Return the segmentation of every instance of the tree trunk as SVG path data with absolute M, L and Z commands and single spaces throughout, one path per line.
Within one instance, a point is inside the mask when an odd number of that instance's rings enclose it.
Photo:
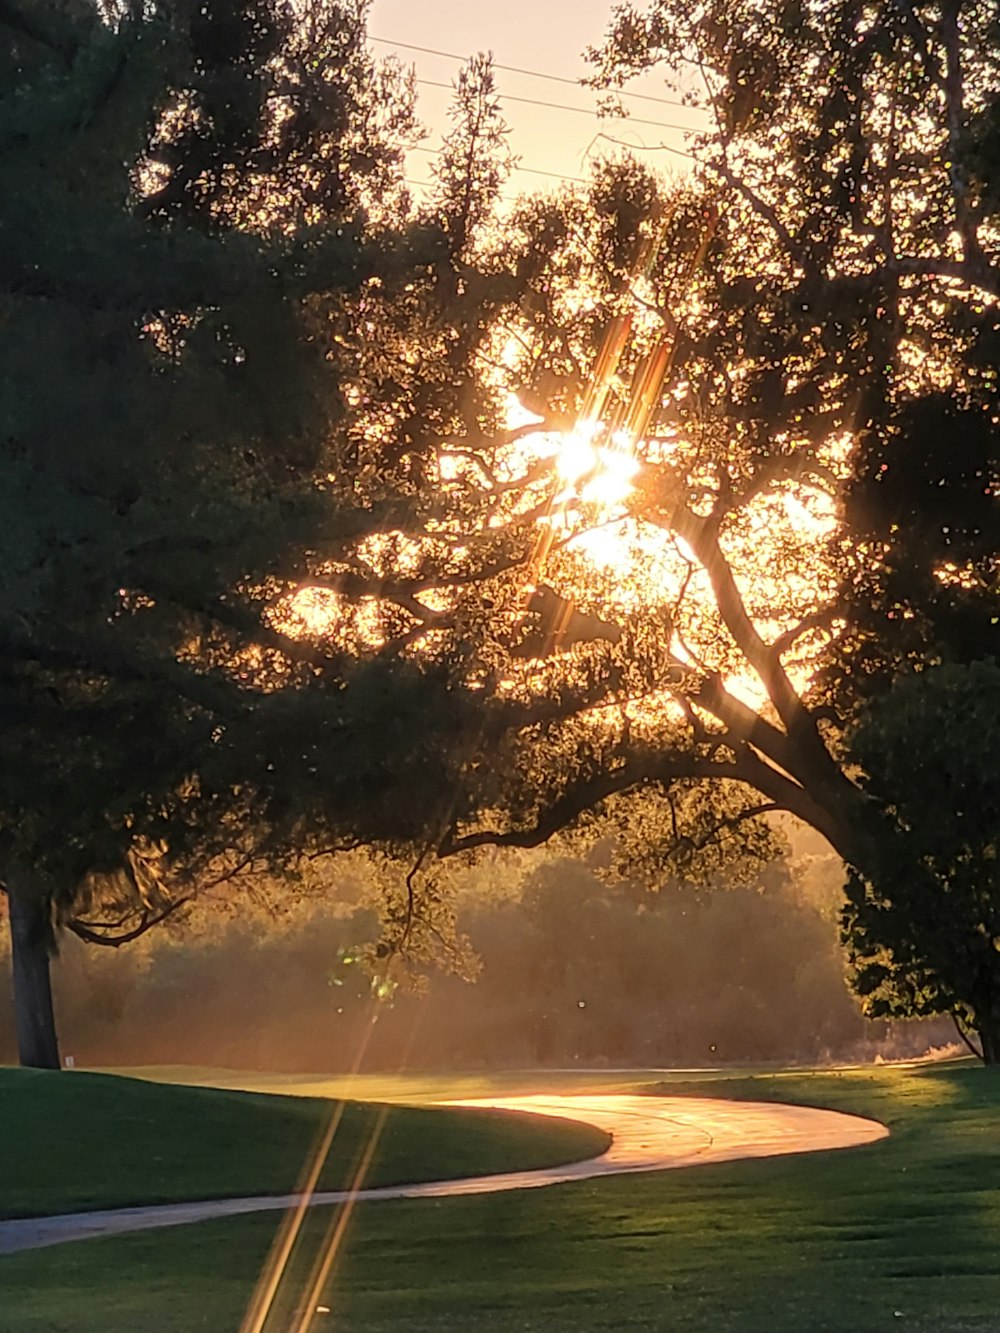
M 975 1026 L 979 1037 L 983 1063 L 988 1066 L 1000 1064 L 1000 1013 L 997 1006 L 993 1005 L 976 1011 Z
M 994 1030 L 991 1024 L 988 1027 L 984 1026 L 979 1029 L 983 1063 L 988 1066 L 1000 1064 L 1000 1030 Z
M 9 904 L 15 1020 L 19 1059 L 22 1066 L 49 1069 L 60 1069 L 60 1060 L 53 1006 L 50 969 L 53 937 L 49 902 L 46 897 L 33 892 L 25 877 L 7 872 L 4 876 Z
M 1000 955 L 994 947 L 992 937 L 985 937 L 977 934 L 976 943 L 981 954 L 976 961 L 974 985 L 970 989 L 968 1004 L 971 1015 L 968 1025 L 978 1038 L 980 1058 L 986 1066 L 1000 1065 Z

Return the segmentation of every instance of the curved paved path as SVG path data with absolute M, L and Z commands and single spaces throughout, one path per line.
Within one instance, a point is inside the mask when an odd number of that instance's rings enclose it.
M 888 1130 L 877 1122 L 837 1112 L 791 1105 L 692 1098 L 625 1095 L 565 1095 L 468 1099 L 444 1104 L 510 1110 L 555 1116 L 589 1123 L 613 1135 L 611 1147 L 599 1157 L 557 1167 L 438 1182 L 364 1189 L 355 1196 L 359 1201 L 467 1195 L 537 1187 L 606 1175 L 650 1171 L 725 1161 L 858 1146 L 887 1137 Z M 301 1200 L 295 1195 L 214 1200 L 127 1208 L 0 1222 L 0 1255 L 64 1242 L 293 1207 Z M 310 1201 L 312 1206 L 339 1204 L 351 1197 L 347 1192 L 317 1192 Z

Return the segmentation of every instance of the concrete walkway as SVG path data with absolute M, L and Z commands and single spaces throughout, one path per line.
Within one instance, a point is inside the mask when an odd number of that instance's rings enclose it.
M 624 1095 L 503 1097 L 458 1101 L 445 1104 L 535 1113 L 586 1122 L 612 1134 L 612 1146 L 600 1157 L 551 1168 L 445 1181 L 359 1190 L 358 1201 L 445 1197 L 541 1187 L 607 1175 L 650 1171 L 777 1155 L 855 1147 L 885 1138 L 889 1131 L 878 1122 L 835 1112 L 791 1105 L 688 1098 Z M 297 1194 L 144 1206 L 0 1222 L 0 1255 L 66 1242 L 261 1212 L 286 1210 L 301 1202 Z M 336 1205 L 349 1199 L 348 1192 L 317 1192 L 309 1206 Z

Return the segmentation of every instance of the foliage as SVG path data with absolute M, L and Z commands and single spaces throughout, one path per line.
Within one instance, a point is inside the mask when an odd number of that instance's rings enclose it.
M 97 24 L 55 5 L 50 34 L 15 25 L 9 155 L 27 187 L 4 195 L 10 376 L 3 381 L 28 452 L 10 451 L 9 699 L 22 698 L 0 806 L 72 921 L 80 885 L 127 865 L 126 898 L 149 898 L 166 857 L 190 880 L 297 853 L 367 843 L 414 851 L 417 870 L 385 900 L 389 948 L 427 947 L 450 915 L 430 860 L 496 845 L 535 847 L 563 829 L 631 832 L 650 873 L 693 874 L 692 847 L 721 863 L 769 854 L 767 813 L 790 810 L 862 870 L 881 832 L 842 753 L 844 728 L 863 698 L 906 660 L 970 659 L 994 630 L 996 236 L 991 178 L 997 34 L 983 8 L 950 0 L 938 10 L 717 0 L 696 10 L 675 0 L 618 11 L 594 74 L 609 89 L 653 66 L 680 72 L 707 121 L 691 181 L 672 187 L 629 158 L 605 160 L 585 187 L 520 201 L 498 226 L 494 199 L 510 162 L 487 61 L 464 72 L 428 203 L 414 205 L 401 180 L 400 146 L 414 130 L 408 79 L 365 54 L 362 10 L 320 3 L 305 28 L 276 0 L 259 0 L 230 25 L 225 8 L 128 10 Z M 608 328 L 629 333 L 601 411 L 610 445 L 651 360 L 666 352 L 670 373 L 636 446 L 641 466 L 631 497 L 603 502 L 584 476 L 564 478 L 556 452 L 592 401 L 594 369 Z M 963 436 L 963 466 L 944 470 L 938 440 L 948 430 Z M 54 346 L 67 370 L 55 395 L 42 371 Z
M 440 326 L 439 276 L 449 257 L 444 230 L 411 215 L 399 143 L 414 132 L 410 83 L 395 64 L 375 64 L 364 45 L 364 5 L 257 0 L 247 5 L 4 8 L 0 23 L 13 37 L 0 111 L 4 168 L 0 408 L 5 582 L 0 607 L 4 660 L 0 801 L 5 863 L 31 866 L 36 890 L 54 904 L 58 920 L 94 939 L 118 940 L 158 918 L 196 885 L 317 846 L 417 840 L 454 782 L 447 755 L 463 749 L 470 715 L 443 656 L 403 659 L 316 640 L 289 606 L 301 584 L 329 573 L 339 553 L 434 505 L 405 457 L 372 459 L 372 424 L 399 390 L 385 363 Z M 425 411 L 453 411 L 469 350 L 443 355 Z M 451 293 L 449 310 L 463 327 L 465 304 Z
M 653 322 L 638 333 L 627 367 L 650 349 L 700 237 L 698 198 L 667 199 L 651 175 L 628 161 L 603 165 L 586 191 L 522 203 L 499 234 L 491 207 L 508 162 L 488 63 L 475 61 L 459 82 L 455 127 L 442 146 L 431 203 L 414 210 L 401 183 L 400 144 L 414 131 L 409 84 L 397 68 L 375 66 L 363 47 L 363 9 L 314 1 L 307 14 L 272 0 L 226 8 L 45 9 L 41 20 L 5 6 L 4 25 L 16 35 L 4 116 L 11 189 L 3 198 L 8 280 L 1 393 L 13 424 L 7 452 L 7 788 L 0 793 L 10 854 L 33 866 L 64 921 L 98 938 L 97 920 L 148 923 L 197 880 L 233 874 L 265 857 L 372 841 L 458 851 L 495 838 L 536 843 L 609 794 L 637 783 L 663 791 L 705 773 L 746 780 L 722 738 L 693 714 L 737 657 L 720 615 L 686 599 L 701 667 L 680 666 L 672 633 L 683 591 L 644 617 L 623 603 L 613 634 L 597 620 L 609 584 L 572 547 L 573 533 L 602 517 L 584 498 L 548 564 L 589 628 L 567 650 L 528 656 L 538 616 L 523 608 L 539 520 L 552 503 L 552 461 L 523 453 L 525 428 L 505 424 L 505 393 L 516 388 L 557 428 L 576 412 L 605 323 L 630 303 L 630 273 L 645 254 Z M 420 897 L 438 915 L 432 881 L 408 881 L 393 945 L 410 941 Z M 703 443 L 694 439 L 675 463 L 704 496 Z M 731 832 L 758 809 L 721 801 Z M 113 910 L 80 917 L 90 898 Z M 58 394 L 46 370 L 58 354 Z
M 997 832 L 1000 825 L 1000 785 L 995 762 L 1000 711 L 1000 668 L 992 660 L 964 665 L 943 665 L 898 680 L 886 694 L 866 708 L 849 738 L 849 754 L 865 770 L 864 786 L 889 828 L 863 875 L 854 871 L 849 882 L 843 929 L 866 1012 L 874 1016 L 953 1013 L 962 1027 L 980 1035 L 984 1057 L 992 1064 L 1000 1057 L 1000 880 L 997 873 Z
M 206 897 L 180 925 L 169 924 L 125 951 L 95 953 L 69 940 L 56 973 L 56 993 L 63 1047 L 80 1065 L 223 1064 L 236 1069 L 346 1070 L 363 1046 L 366 1069 L 684 1065 L 739 1061 L 903 1058 L 955 1040 L 950 1023 L 865 1022 L 846 986 L 835 918 L 843 875 L 832 856 L 808 906 L 802 885 L 774 865 L 753 886 L 717 881 L 703 887 L 663 879 L 654 894 L 637 883 L 602 884 L 598 870 L 554 849 L 511 866 L 502 855 L 451 885 L 457 930 L 477 964 L 473 985 L 454 973 L 455 955 L 437 939 L 435 970 L 411 956 L 387 975 L 394 988 L 376 998 L 387 977 L 382 958 L 372 978 L 365 961 L 382 937 L 385 884 L 333 883 L 294 906 L 284 891 L 273 909 L 223 901 L 215 912 Z M 413 970 L 426 972 L 422 985 L 414 985 Z
M 451 825 L 509 801 L 534 808 L 589 762 L 579 739 L 607 748 L 578 710 L 606 695 L 610 672 L 598 651 L 560 664 L 546 683 L 498 701 L 493 690 L 526 633 L 519 603 L 551 466 L 511 470 L 509 452 L 523 433 L 503 424 L 504 382 L 481 372 L 521 315 L 545 330 L 586 263 L 602 299 L 619 292 L 654 185 L 633 168 L 605 172 L 577 209 L 586 237 L 562 221 L 547 235 L 544 205 L 526 205 L 507 246 L 491 228 L 491 207 L 508 159 L 486 61 L 464 73 L 430 204 L 415 210 L 402 184 L 401 145 L 413 131 L 411 87 L 396 66 L 377 66 L 364 49 L 364 7 L 257 0 L 245 7 L 46 8 L 33 18 L 8 5 L 2 21 L 15 38 L 1 115 L 9 180 L 3 206 L 5 293 L 0 400 L 10 427 L 5 450 L 4 773 L 0 796 L 7 856 L 28 867 L 61 921 L 93 939 L 119 939 L 157 919 L 195 886 L 290 856 L 365 842 L 440 845 Z M 574 357 L 582 365 L 600 328 L 598 308 L 582 317 Z M 646 670 L 634 651 L 610 669 L 618 686 Z M 409 883 L 395 936 L 410 941 L 416 900 Z M 553 370 L 543 341 L 530 389 Z M 522 796 L 509 779 L 517 772 L 540 783 Z M 481 756 L 507 748 L 498 771 Z M 430 916 L 437 912 L 430 884 L 421 888 Z
M 591 642 L 502 676 L 509 698 L 555 694 L 551 719 L 507 729 L 498 750 L 517 783 L 486 817 L 455 818 L 444 852 L 491 843 L 532 846 L 625 792 L 676 811 L 691 784 L 713 778 L 729 796 L 716 821 L 721 831 L 780 808 L 814 826 L 861 872 L 882 834 L 843 751 L 844 730 L 857 708 L 907 664 L 982 658 L 997 634 L 998 348 L 1000 277 L 991 150 L 1000 44 L 991 10 L 954 0 L 935 8 L 845 1 L 809 7 L 717 0 L 694 9 L 678 0 L 654 0 L 646 9 L 618 8 L 606 44 L 593 54 L 596 84 L 611 90 L 654 68 L 676 78 L 705 118 L 690 185 L 668 193 L 636 163 L 611 165 L 613 209 L 583 191 L 527 202 L 512 214 L 506 253 L 540 254 L 545 261 L 509 328 L 516 349 L 504 364 L 527 405 L 575 420 L 584 409 L 599 331 L 616 317 L 631 319 L 631 338 L 604 412 L 611 423 L 624 419 L 643 353 L 669 344 L 673 371 L 637 453 L 643 464 L 632 497 L 595 514 L 579 496 L 546 564 L 546 578 L 587 612 L 612 618 L 621 631 L 618 643 Z M 604 557 L 581 530 L 600 520 L 619 544 Z M 697 835 L 668 821 L 664 851 L 682 854 Z

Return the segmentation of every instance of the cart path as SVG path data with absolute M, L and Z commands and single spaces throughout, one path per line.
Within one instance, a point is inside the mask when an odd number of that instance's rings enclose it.
M 363 1189 L 355 1197 L 360 1201 L 451 1197 L 539 1187 L 609 1175 L 652 1171 L 770 1156 L 855 1147 L 886 1138 L 889 1130 L 878 1122 L 838 1112 L 792 1105 L 700 1098 L 629 1095 L 538 1095 L 468 1099 L 440 1104 L 515 1111 L 560 1117 L 588 1123 L 611 1134 L 613 1143 L 602 1156 L 555 1167 L 444 1181 Z M 0 1255 L 72 1241 L 268 1211 L 283 1211 L 300 1203 L 300 1195 L 289 1194 L 133 1207 L 0 1222 Z M 347 1191 L 314 1193 L 309 1206 L 336 1205 L 351 1197 Z

